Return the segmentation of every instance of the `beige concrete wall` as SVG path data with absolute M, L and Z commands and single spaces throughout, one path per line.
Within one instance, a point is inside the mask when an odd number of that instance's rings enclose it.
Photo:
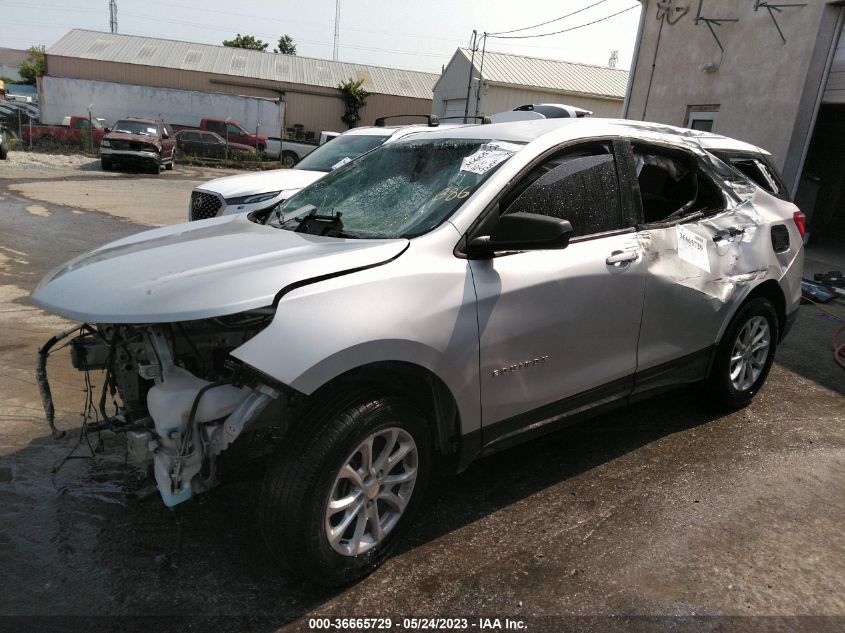
M 48 75 L 56 77 L 67 77 L 119 83 L 272 98 L 278 98 L 278 90 L 284 90 L 286 103 L 285 126 L 289 128 L 301 123 L 305 130 L 314 131 L 317 138 L 322 130 L 344 131 L 348 128 L 341 120 L 344 108 L 339 89 L 299 85 L 185 70 L 71 58 L 47 55 Z M 431 113 L 432 100 L 377 94 L 369 97 L 362 111 L 361 125 L 371 125 L 377 117 L 399 114 Z M 412 121 L 399 119 L 399 123 Z
M 622 104 L 622 99 L 605 99 L 568 93 L 527 89 L 501 85 L 485 85 L 482 89 L 482 95 L 479 107 L 480 114 L 489 115 L 509 110 L 522 105 L 537 103 L 562 103 L 592 111 L 596 117 L 607 117 L 616 118 L 621 116 Z
M 704 3 L 703 17 L 738 18 L 740 22 L 714 27 L 725 49 L 723 56 L 705 23 L 693 24 L 698 2 L 673 0 L 674 7 L 688 6 L 690 11 L 671 26 L 655 19 L 657 0 L 646 0 L 643 34 L 631 89 L 628 118 L 654 121 L 684 126 L 689 106 L 719 104 L 720 108 L 714 131 L 762 146 L 771 152 L 782 169 L 790 153 L 800 152 L 801 139 L 794 138 L 800 119 L 807 114 L 808 100 L 804 94 L 818 89 L 823 76 L 818 61 L 826 57 L 831 47 L 833 28 L 837 13 L 826 0 L 809 0 L 806 7 L 785 9 L 777 17 L 787 41 L 782 42 L 767 11 L 753 11 L 754 3 L 731 0 L 709 0 Z M 701 71 L 705 64 L 711 64 L 714 72 Z

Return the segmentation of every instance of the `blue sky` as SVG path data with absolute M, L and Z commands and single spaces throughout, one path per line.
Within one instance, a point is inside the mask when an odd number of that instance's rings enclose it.
M 491 32 L 509 30 L 543 22 L 592 5 L 597 5 L 573 16 L 517 35 L 552 32 L 584 24 L 639 4 L 634 0 L 528 0 L 340 0 L 340 31 L 339 60 L 438 72 L 459 46 L 467 46 L 473 29 Z M 273 46 L 281 34 L 288 33 L 295 41 L 300 55 L 331 59 L 336 0 L 145 0 L 118 0 L 119 32 L 216 44 L 238 33 L 255 35 Z M 109 27 L 108 0 L 0 0 L 0 47 L 25 48 L 33 44 L 51 45 L 73 27 L 107 31 Z M 488 40 L 488 50 L 606 65 L 612 50 L 619 50 L 619 68 L 629 68 L 640 11 L 637 7 L 607 21 L 559 35 L 530 39 Z

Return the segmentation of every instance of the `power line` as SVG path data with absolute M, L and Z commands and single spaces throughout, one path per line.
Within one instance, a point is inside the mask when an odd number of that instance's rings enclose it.
M 542 37 L 556 35 L 572 31 L 606 21 L 612 18 L 632 10 L 641 6 L 638 4 L 596 20 L 583 24 L 554 32 L 532 35 L 512 36 L 514 35 L 490 35 L 488 36 L 497 39 L 522 39 Z
M 500 32 L 488 33 L 489 36 L 502 35 L 535 28 L 559 21 L 585 11 L 606 2 L 608 0 L 600 0 L 593 4 L 565 15 L 534 25 Z

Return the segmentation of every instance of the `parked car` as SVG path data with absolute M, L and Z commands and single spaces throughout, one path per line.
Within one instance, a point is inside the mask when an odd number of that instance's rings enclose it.
M 188 212 L 188 220 L 200 220 L 222 215 L 263 210 L 274 206 L 344 163 L 390 140 L 394 140 L 409 134 L 437 128 L 424 125 L 386 127 L 362 127 L 349 130 L 321 146 L 292 168 L 242 174 L 215 179 L 196 187 L 191 194 Z
M 123 403 L 106 425 L 125 432 L 132 459 L 152 466 L 164 504 L 174 506 L 216 485 L 226 468 L 241 458 L 272 456 L 259 493 L 259 520 L 268 548 L 286 566 L 321 584 L 344 584 L 370 572 L 396 548 L 437 468 L 464 469 L 473 459 L 676 385 L 697 383 L 710 400 L 733 408 L 748 404 L 764 383 L 779 343 L 795 320 L 801 296 L 803 216 L 794 205 L 771 194 L 713 155 L 721 150 L 761 159 L 767 154 L 746 143 L 659 125 L 572 118 L 449 128 L 399 138 L 333 171 L 270 211 L 157 229 L 121 239 L 71 261 L 45 277 L 32 296 L 38 307 L 87 324 L 54 337 L 40 352 L 42 360 L 62 338 L 72 336 L 73 358 L 80 369 L 106 369 L 106 385 L 115 385 Z
M 41 124 L 25 125 L 21 127 L 22 139 L 24 143 L 41 144 L 61 144 L 81 146 L 88 142 L 90 136 L 95 146 L 100 145 L 106 133 L 101 124 L 95 119 L 91 120 L 86 116 L 65 116 L 61 125 L 45 125 Z
M 9 148 L 8 143 L 6 139 L 6 132 L 2 126 L 0 126 L 0 160 L 5 160 L 7 157 Z
M 109 133 L 104 136 L 100 148 L 102 170 L 110 170 L 115 163 L 138 165 L 149 168 L 155 173 L 160 173 L 162 167 L 173 170 L 176 146 L 173 132 L 167 124 L 150 119 L 138 118 L 127 118 L 118 121 Z
M 216 133 L 199 130 L 181 130 L 175 134 L 177 151 L 183 154 L 205 158 L 217 159 L 250 157 L 255 158 L 256 154 L 255 148 L 250 146 L 236 143 L 229 143 Z
M 230 120 L 211 118 L 201 118 L 198 128 L 189 126 L 177 125 L 171 125 L 176 131 L 187 130 L 201 130 L 213 132 L 225 138 L 231 143 L 236 143 L 249 146 L 254 148 L 260 153 L 265 152 L 267 144 L 267 137 L 263 135 L 257 135 L 248 131 L 245 127 L 235 120 Z

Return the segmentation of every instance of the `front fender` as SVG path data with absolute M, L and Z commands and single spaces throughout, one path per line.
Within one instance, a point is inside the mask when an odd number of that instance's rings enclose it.
M 267 328 L 231 353 L 234 357 L 280 382 L 308 395 L 335 378 L 353 369 L 378 362 L 400 361 L 418 365 L 438 376 L 454 395 L 460 414 L 463 434 L 479 429 L 481 421 L 478 374 L 478 326 L 474 285 L 468 263 L 451 255 L 456 235 L 453 231 L 446 256 L 434 256 L 426 246 L 415 240 L 403 256 L 384 265 L 297 288 L 280 299 L 274 319 Z

